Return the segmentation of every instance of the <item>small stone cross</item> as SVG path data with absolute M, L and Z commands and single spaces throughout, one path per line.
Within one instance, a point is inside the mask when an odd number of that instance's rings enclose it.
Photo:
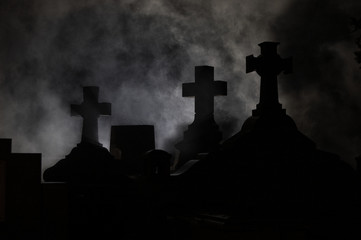
M 94 86 L 83 87 L 84 102 L 79 105 L 71 104 L 71 116 L 79 116 L 83 117 L 82 140 L 84 142 L 92 143 L 98 145 L 102 145 L 98 141 L 98 117 L 101 115 L 111 115 L 111 103 L 98 103 L 99 88 Z

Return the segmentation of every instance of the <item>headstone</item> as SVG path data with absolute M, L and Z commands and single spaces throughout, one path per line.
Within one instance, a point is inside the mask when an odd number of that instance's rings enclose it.
M 253 115 L 258 115 L 263 113 L 276 112 L 282 110 L 282 106 L 278 100 L 278 91 L 277 76 L 282 72 L 286 73 L 291 73 L 292 69 L 292 58 L 282 59 L 277 53 L 277 46 L 280 43 L 274 42 L 264 42 L 258 45 L 261 47 L 261 55 L 256 58 L 252 55 L 246 56 L 246 71 L 247 73 L 255 71 L 261 76 L 260 93 L 260 101 L 257 105 L 257 109 L 253 111 Z
M 31 238 L 33 239 L 41 236 L 41 223 L 42 219 L 41 208 L 41 154 L 12 153 L 9 160 L 6 163 L 6 191 L 5 196 L 6 206 L 5 219 L 9 234 L 15 239 Z
M 43 178 L 45 182 L 65 182 L 75 184 L 98 184 L 111 182 L 116 183 L 127 181 L 125 176 L 122 173 L 123 170 L 120 165 L 118 160 L 115 159 L 106 148 L 85 142 L 82 142 L 72 149 L 70 153 L 65 158 L 60 160 L 54 165 L 45 170 L 43 174 Z
M 30 238 L 35 237 L 40 237 L 41 217 L 41 198 L 40 194 L 41 172 L 41 154 L 37 154 L 11 153 L 11 139 L 0 139 L 0 222 L 4 223 L 6 227 L 6 234 L 9 239 L 22 239 L 26 237 Z
M 71 116 L 79 116 L 83 117 L 82 140 L 82 142 L 87 142 L 98 145 L 102 145 L 98 141 L 98 117 L 101 115 L 111 115 L 111 103 L 98 103 L 99 87 L 92 86 L 88 86 L 83 88 L 84 100 L 82 104 L 78 105 L 72 104 L 71 107 Z
M 155 149 L 155 145 L 154 126 L 150 125 L 120 125 L 118 126 L 112 126 L 111 130 L 110 151 L 114 157 L 120 160 L 124 165 L 125 170 L 128 174 L 133 175 L 143 174 L 144 164 L 141 159 L 143 155 L 148 151 Z
M 5 213 L 6 205 L 6 164 L 10 157 L 11 151 L 11 139 L 0 139 L 0 223 L 5 221 L 6 217 Z
M 219 130 L 219 128 L 214 119 L 214 96 L 221 95 L 227 95 L 227 83 L 222 81 L 214 81 L 214 68 L 210 66 L 195 66 L 195 83 L 184 83 L 182 89 L 182 97 L 195 97 L 195 115 L 194 122 L 189 126 L 187 131 L 184 134 L 184 138 L 180 143 L 176 144 L 176 148 L 180 151 L 179 157 L 177 161 L 177 169 L 188 161 L 192 159 L 196 159 L 199 153 L 206 153 L 211 151 L 217 149 L 222 138 L 222 134 Z
M 5 182 L 5 172 L 6 166 L 5 161 L 1 161 L 0 159 L 0 222 L 4 222 L 5 218 Z
M 266 42 L 261 44 L 261 57 L 247 57 L 247 73 L 256 70 L 261 77 L 261 87 L 260 102 L 252 115 L 244 123 L 240 131 L 222 143 L 219 150 L 208 154 L 206 160 L 198 162 L 179 175 L 171 175 L 171 182 L 175 184 L 172 189 L 183 189 L 177 195 L 174 205 L 179 206 L 183 210 L 174 214 L 180 218 L 187 214 L 200 213 L 225 214 L 230 215 L 225 226 L 234 229 L 241 229 L 245 225 L 253 223 L 260 227 L 264 226 L 282 234 L 293 230 L 287 226 L 281 230 L 277 227 L 286 223 L 302 230 L 301 235 L 309 235 L 312 239 L 322 235 L 324 239 L 348 238 L 355 232 L 360 239 L 359 227 L 361 223 L 361 185 L 355 171 L 335 154 L 317 149 L 314 142 L 298 130 L 295 123 L 278 102 L 277 75 L 282 71 L 290 72 L 290 60 L 284 60 L 279 57 L 276 50 L 277 43 Z M 175 180 L 186 174 L 186 178 L 181 181 Z
M 66 158 L 59 161 L 53 166 L 45 170 L 43 176 L 44 181 L 49 182 L 75 182 L 80 183 L 89 182 L 98 182 L 116 180 L 116 175 L 121 176 L 117 172 L 117 163 L 106 148 L 103 147 L 98 141 L 98 117 L 101 115 L 111 115 L 111 103 L 98 103 L 99 88 L 92 86 L 83 87 L 84 96 L 84 100 L 82 104 L 78 105 L 71 104 L 71 115 L 79 115 L 83 117 L 82 139 L 80 144 L 77 145 Z
M 45 224 L 46 230 L 45 235 L 51 239 L 58 239 L 62 236 L 67 236 L 71 239 L 95 239 L 126 238 L 130 227 L 138 228 L 141 217 L 134 213 L 140 208 L 136 201 L 143 201 L 142 197 L 138 196 L 138 184 L 125 174 L 125 167 L 111 153 L 98 142 L 97 119 L 100 114 L 110 114 L 110 104 L 98 104 L 98 87 L 85 87 L 84 92 L 84 102 L 78 106 L 72 105 L 72 113 L 80 114 L 84 119 L 82 141 L 67 155 L 53 166 L 45 170 L 43 176 L 45 182 L 54 182 L 43 185 L 44 191 L 44 207 L 46 211 L 44 216 L 49 222 Z M 143 151 L 154 149 L 154 129 L 151 125 L 146 134 L 134 134 L 134 130 L 125 138 L 122 132 L 120 139 L 116 136 L 116 132 L 112 131 L 112 140 L 116 139 L 115 146 L 119 148 L 118 143 L 129 148 L 120 148 L 123 155 L 130 158 L 135 154 L 139 154 Z M 152 143 L 138 153 L 144 141 Z M 130 148 L 135 146 L 135 153 L 126 151 Z M 127 224 L 133 217 L 136 224 Z M 66 219 L 69 223 L 64 226 Z M 111 148 L 115 145 L 111 141 Z M 67 182 L 65 185 L 58 182 Z M 53 209 L 58 205 L 59 209 Z M 67 210 L 67 214 L 62 213 Z

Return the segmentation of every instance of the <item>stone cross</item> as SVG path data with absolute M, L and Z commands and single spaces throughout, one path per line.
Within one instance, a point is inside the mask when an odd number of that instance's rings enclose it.
M 11 139 L 0 139 L 0 224 L 5 221 L 6 203 L 6 174 L 10 174 L 6 172 L 7 165 L 7 161 L 9 160 L 11 153 Z
M 277 48 L 278 42 L 265 42 L 258 44 L 261 48 L 261 56 L 255 57 L 252 55 L 246 57 L 246 71 L 247 73 L 255 71 L 261 76 L 260 93 L 260 101 L 255 112 L 253 113 L 259 114 L 264 113 L 268 113 L 282 110 L 282 107 L 278 100 L 278 90 L 277 77 L 282 71 L 286 74 L 292 72 L 292 58 L 282 59 L 277 53 Z
M 223 81 L 214 81 L 214 68 L 210 66 L 195 66 L 195 83 L 184 83 L 182 86 L 182 93 L 183 97 L 195 97 L 195 117 L 193 123 L 189 125 L 187 130 L 185 131 L 183 140 L 174 146 L 180 151 L 176 161 L 177 169 L 183 165 L 188 161 L 192 159 L 198 159 L 198 153 L 207 153 L 219 147 L 219 143 L 222 139 L 222 134 L 219 130 L 219 128 L 214 119 L 214 96 L 219 95 L 227 95 L 227 83 Z
M 98 145 L 102 145 L 98 141 L 98 117 L 101 115 L 111 115 L 111 103 L 98 103 L 99 88 L 94 86 L 83 87 L 83 92 L 84 98 L 83 102 L 79 105 L 71 104 L 71 116 L 79 116 L 83 117 L 82 140 L 84 142 L 92 143 Z
M 214 96 L 219 95 L 227 95 L 227 83 L 223 81 L 214 81 L 214 67 L 208 66 L 195 66 L 195 83 L 183 83 L 182 88 L 182 97 L 195 97 L 195 123 L 199 122 L 212 115 L 213 117 L 214 109 Z

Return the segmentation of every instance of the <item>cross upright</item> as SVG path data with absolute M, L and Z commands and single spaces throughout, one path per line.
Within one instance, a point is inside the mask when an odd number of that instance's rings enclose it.
M 260 101 L 257 105 L 257 109 L 252 114 L 259 115 L 265 113 L 273 113 L 282 111 L 282 107 L 278 100 L 278 91 L 277 76 L 282 72 L 286 74 L 292 72 L 292 58 L 282 59 L 277 53 L 277 48 L 278 42 L 264 42 L 259 44 L 261 51 L 261 56 L 255 57 L 252 55 L 246 57 L 246 71 L 247 73 L 255 71 L 261 76 L 260 93 Z
M 194 123 L 199 123 L 206 119 L 209 117 L 213 118 L 214 108 L 214 96 L 219 95 L 227 95 L 227 83 L 223 81 L 214 81 L 214 67 L 208 66 L 195 66 L 195 83 L 183 83 L 182 88 L 182 97 L 195 97 L 195 118 Z
M 87 86 L 83 88 L 83 94 L 84 98 L 83 102 L 79 105 L 71 104 L 71 116 L 79 116 L 83 117 L 82 138 L 81 142 L 86 142 L 102 146 L 98 141 L 98 117 L 101 115 L 111 115 L 111 103 L 98 103 L 99 87 L 93 86 Z

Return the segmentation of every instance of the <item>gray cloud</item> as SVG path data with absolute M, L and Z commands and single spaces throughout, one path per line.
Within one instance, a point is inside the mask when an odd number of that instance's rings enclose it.
M 299 20 L 289 11 L 295 11 L 303 15 L 302 9 L 295 9 L 293 3 L 298 1 L 254 1 L 250 0 L 202 1 L 131 0 L 123 1 L 98 0 L 86 1 L 57 0 L 51 1 L 8 1 L 2 3 L 0 38 L 0 125 L 0 136 L 13 138 L 14 151 L 43 153 L 43 167 L 47 167 L 66 155 L 80 140 L 81 118 L 70 117 L 70 103 L 80 103 L 82 99 L 82 85 L 96 85 L 100 87 L 100 101 L 112 103 L 113 113 L 111 117 L 100 118 L 100 138 L 105 146 L 109 145 L 110 126 L 122 124 L 155 124 L 157 147 L 172 152 L 174 144 L 182 139 L 182 130 L 193 121 L 193 100 L 181 98 L 181 83 L 194 81 L 194 65 L 211 65 L 215 67 L 215 79 L 228 81 L 228 97 L 216 97 L 215 116 L 223 131 L 226 138 L 237 132 L 258 101 L 259 79 L 256 74 L 245 75 L 245 56 L 259 53 L 258 42 L 281 40 L 280 50 L 297 58 L 311 56 L 317 48 L 319 59 L 325 58 L 319 44 L 305 52 L 304 44 L 311 47 L 315 40 L 308 36 L 306 44 L 302 34 L 292 28 Z M 280 81 L 282 101 L 301 128 L 321 142 L 321 146 L 333 146 L 326 141 L 332 133 L 327 131 L 315 131 L 324 119 L 311 111 L 318 112 L 318 108 L 309 107 L 334 99 L 327 90 L 327 77 L 351 75 L 357 76 L 351 65 L 346 65 L 337 58 L 330 58 L 334 65 L 340 63 L 343 67 L 325 77 L 327 65 L 313 65 L 314 74 L 303 69 L 307 62 L 297 62 L 296 75 Z M 345 43 L 340 37 L 325 45 L 332 49 L 323 49 L 346 60 L 345 52 L 351 50 L 349 42 Z M 352 79 L 340 85 L 349 84 L 348 90 L 354 93 L 347 95 L 348 103 L 357 96 Z M 330 102 L 328 111 L 337 111 L 341 120 L 343 116 L 336 105 Z M 320 89 L 326 84 L 323 92 L 312 90 L 315 85 Z M 326 80 L 313 82 L 316 76 Z M 337 137 L 347 136 L 340 130 Z M 320 37 L 317 41 L 321 43 L 326 40 Z M 294 27 L 304 29 L 302 24 Z M 308 84 L 302 82 L 305 77 Z M 353 105 L 359 110 L 358 104 Z
M 320 148 L 337 153 L 346 161 L 354 165 L 354 157 L 361 152 L 361 108 L 360 93 L 361 73 L 354 58 L 354 51 L 356 50 L 355 35 L 351 33 L 350 17 L 360 17 L 361 4 L 359 1 L 323 1 L 297 1 L 290 5 L 274 22 L 273 31 L 278 40 L 282 42 L 280 48 L 285 55 L 290 54 L 294 55 L 294 72 L 290 80 L 281 80 L 281 91 L 289 113 L 296 121 L 300 129 L 317 142 Z

